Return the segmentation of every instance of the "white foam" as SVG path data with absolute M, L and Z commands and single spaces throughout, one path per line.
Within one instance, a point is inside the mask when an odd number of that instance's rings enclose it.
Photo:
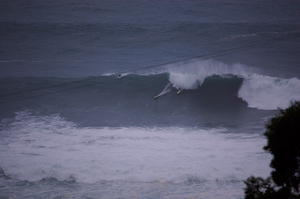
M 175 88 L 190 89 L 195 89 L 203 83 L 205 78 L 215 75 L 226 77 L 226 75 L 235 75 L 241 77 L 243 77 L 254 73 L 258 69 L 253 68 L 240 64 L 236 63 L 231 65 L 220 62 L 215 60 L 209 59 L 210 60 L 197 61 L 179 66 L 173 67 L 168 69 L 169 75 L 169 80 Z
M 151 129 L 143 128 L 76 128 L 72 123 L 65 121 L 57 115 L 45 117 L 32 116 L 27 112 L 20 112 L 15 121 L 9 124 L 3 123 L 3 128 L 1 132 L 0 151 L 1 166 L 6 174 L 22 180 L 36 181 L 45 178 L 53 177 L 59 180 L 68 180 L 70 176 L 79 182 L 92 183 L 103 180 L 110 181 L 153 182 L 169 182 L 178 183 L 188 181 L 212 182 L 216 180 L 221 181 L 244 180 L 252 174 L 265 177 L 269 174 L 270 170 L 268 166 L 270 161 L 270 155 L 263 152 L 262 148 L 265 143 L 265 139 L 259 135 L 239 134 L 230 133 L 227 129 L 212 129 L 158 128 Z
M 274 110 L 278 108 L 282 108 L 283 109 L 289 106 L 291 101 L 300 100 L 300 80 L 296 78 L 286 79 L 278 78 L 254 74 L 244 78 L 244 81 L 238 93 L 238 96 L 248 103 L 248 107 L 267 110 Z

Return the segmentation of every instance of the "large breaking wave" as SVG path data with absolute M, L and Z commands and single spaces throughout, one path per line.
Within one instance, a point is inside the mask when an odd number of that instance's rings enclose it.
M 195 126 L 206 126 L 212 124 L 218 124 L 237 125 L 242 118 L 248 118 L 249 108 L 261 110 L 274 110 L 288 107 L 291 101 L 300 100 L 300 80 L 296 78 L 286 79 L 261 75 L 257 69 L 240 64 L 226 64 L 213 60 L 208 60 L 167 67 L 162 71 L 158 72 L 137 71 L 140 73 L 129 73 L 119 79 L 117 75 L 106 75 L 89 78 L 49 78 L 33 77 L 11 78 L 1 78 L 1 96 L 0 100 L 3 118 L 16 112 L 26 110 L 37 110 L 41 113 L 50 114 L 58 113 L 65 118 L 84 126 Z M 157 92 L 162 94 L 157 100 L 153 99 Z M 11 95 L 11 91 L 18 91 L 19 95 Z M 175 94 L 179 88 L 183 89 L 179 95 Z
M 237 96 L 246 101 L 249 107 L 266 110 L 274 110 L 278 108 L 285 108 L 289 106 L 291 101 L 300 100 L 300 80 L 296 78 L 286 79 L 261 75 L 257 74 L 259 73 L 258 69 L 240 64 L 234 64 L 230 65 L 214 60 L 206 60 L 171 68 L 168 70 L 169 74 L 169 79 L 175 88 L 190 89 L 196 89 L 203 84 L 206 78 L 217 75 L 223 78 L 232 78 L 233 75 L 244 79 Z

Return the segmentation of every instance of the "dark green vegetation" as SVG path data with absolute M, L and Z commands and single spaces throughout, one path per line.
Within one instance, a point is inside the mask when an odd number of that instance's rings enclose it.
M 264 149 L 273 155 L 270 165 L 272 169 L 271 176 L 266 179 L 259 177 L 256 178 L 252 176 L 245 181 L 246 186 L 245 191 L 245 199 L 299 199 L 300 197 L 300 102 L 293 102 L 290 107 L 285 110 L 280 110 L 280 113 L 272 119 L 266 126 L 267 130 L 264 134 L 267 138 L 268 142 Z

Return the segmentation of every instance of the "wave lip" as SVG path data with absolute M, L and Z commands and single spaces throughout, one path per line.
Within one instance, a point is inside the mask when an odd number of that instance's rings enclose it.
M 257 71 L 257 69 L 245 66 L 245 65 L 237 63 L 231 65 L 220 62 L 215 60 L 210 59 L 208 60 L 204 60 L 182 65 L 177 67 L 170 68 L 168 71 L 169 75 L 169 80 L 175 88 L 190 89 L 195 89 L 199 86 L 201 86 L 204 81 L 206 77 L 210 77 L 214 75 L 218 75 L 222 77 L 225 77 L 229 75 L 234 76 L 243 77 L 252 74 Z

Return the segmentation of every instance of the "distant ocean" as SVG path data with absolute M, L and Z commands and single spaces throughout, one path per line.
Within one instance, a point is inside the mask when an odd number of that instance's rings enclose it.
M 278 113 L 278 108 L 287 108 L 292 100 L 300 100 L 300 1 L 242 1 L 226 0 L 204 1 L 150 1 L 146 0 L 120 1 L 80 1 L 74 0 L 52 1 L 4 1 L 0 2 L 0 198 L 166 198 L 238 199 L 244 197 L 244 182 L 250 175 L 267 177 L 271 171 L 269 164 L 272 157 L 262 149 L 267 142 L 263 135 L 266 122 Z

